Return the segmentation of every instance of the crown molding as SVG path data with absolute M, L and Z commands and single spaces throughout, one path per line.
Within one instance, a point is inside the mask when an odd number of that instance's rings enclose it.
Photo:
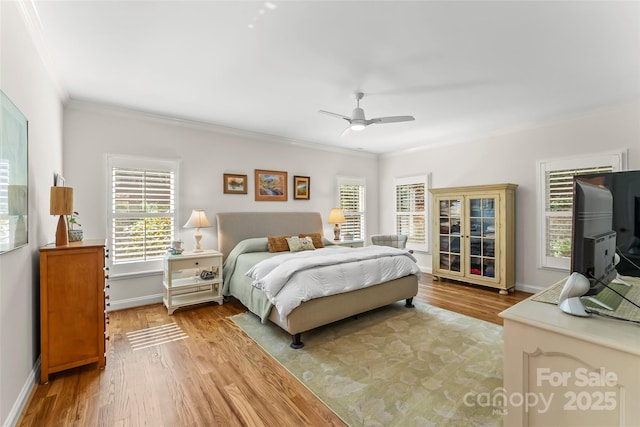
M 62 101 L 68 100 L 69 95 L 61 80 L 48 46 L 37 10 L 33 0 L 19 0 L 17 3 L 27 30 L 30 35 L 44 67 L 49 75 L 55 89 Z
M 379 154 L 363 151 L 324 145 L 307 141 L 297 140 L 284 137 L 230 127 L 216 124 L 197 121 L 178 117 L 174 117 L 133 109 L 126 107 L 87 100 L 68 98 L 64 104 L 65 108 L 81 111 L 85 111 L 138 120 L 143 120 L 160 124 L 216 133 L 217 134 L 251 139 L 269 143 L 282 144 L 292 146 L 298 146 L 310 149 L 333 152 L 372 158 L 377 158 Z

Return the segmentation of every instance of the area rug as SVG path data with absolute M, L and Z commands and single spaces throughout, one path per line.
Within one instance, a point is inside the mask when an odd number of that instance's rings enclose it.
M 407 309 L 401 302 L 301 334 L 305 348 L 297 350 L 289 348 L 290 336 L 274 324 L 261 324 L 259 318 L 249 312 L 230 317 L 237 325 L 308 388 L 350 426 L 494 426 L 502 424 L 500 410 L 491 408 L 485 398 L 499 392 L 503 384 L 502 375 L 503 334 L 500 326 L 417 302 L 414 309 Z

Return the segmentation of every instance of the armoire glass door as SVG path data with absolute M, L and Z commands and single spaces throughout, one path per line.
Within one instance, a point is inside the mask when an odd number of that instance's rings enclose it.
M 469 244 L 468 263 L 469 269 L 468 274 L 490 279 L 496 278 L 497 271 L 496 242 L 496 212 L 497 198 L 490 196 L 478 198 L 467 198 L 469 210 Z
M 439 228 L 438 232 L 439 246 L 439 264 L 438 269 L 453 272 L 461 272 L 461 251 L 462 199 L 439 199 Z

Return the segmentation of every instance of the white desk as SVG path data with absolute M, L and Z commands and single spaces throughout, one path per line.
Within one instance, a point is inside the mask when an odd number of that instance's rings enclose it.
M 640 426 L 640 325 L 628 322 L 596 316 L 581 318 L 562 313 L 556 305 L 534 301 L 530 298 L 500 313 L 504 323 L 504 381 L 506 408 L 504 415 L 504 426 L 564 426 Z M 526 402 L 528 398 L 530 404 L 528 408 Z

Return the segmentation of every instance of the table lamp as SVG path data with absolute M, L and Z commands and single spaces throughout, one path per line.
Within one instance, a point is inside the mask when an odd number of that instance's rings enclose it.
M 328 219 L 328 223 L 335 224 L 334 231 L 334 240 L 340 240 L 340 228 L 339 224 L 346 222 L 343 212 L 342 208 L 332 208 Z
M 190 218 L 184 226 L 186 228 L 197 228 L 194 236 L 196 241 L 194 252 L 202 252 L 201 248 L 200 243 L 202 236 L 200 232 L 200 228 L 211 227 L 211 224 L 207 218 L 203 209 L 193 209 Z
M 65 219 L 65 215 L 69 215 L 73 213 L 73 188 L 69 187 L 51 187 L 50 194 L 50 215 L 60 215 L 56 231 L 56 246 L 63 246 L 68 245 L 68 239 L 67 224 Z

